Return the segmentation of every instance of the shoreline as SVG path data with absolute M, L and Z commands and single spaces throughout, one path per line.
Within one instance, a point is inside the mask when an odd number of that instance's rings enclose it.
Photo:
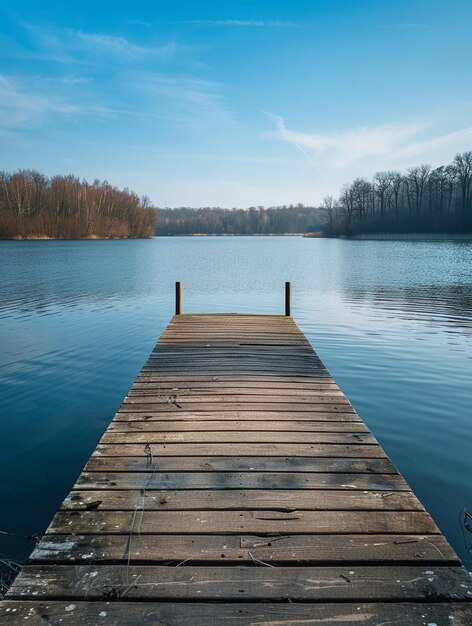
M 44 235 L 40 235 L 8 237 L 0 237 L 0 241 L 108 241 L 158 239 L 179 238 L 231 238 L 246 237 L 250 238 L 273 237 L 298 237 L 308 239 L 330 239 L 368 241 L 403 241 L 445 241 L 449 240 L 466 241 L 472 241 L 472 233 L 381 233 L 350 235 L 327 236 L 325 235 L 306 233 L 277 233 L 255 234 L 221 234 L 190 233 L 186 234 L 164 235 L 155 234 L 147 237 L 102 237 L 95 235 L 91 235 L 86 237 L 72 238 L 65 238 L 61 237 L 57 238 Z
M 0 241 L 95 241 L 118 240 L 152 239 L 155 236 L 143 237 L 103 237 L 92 235 L 85 237 L 70 238 L 64 237 L 54 237 L 38 235 L 38 236 L 34 235 L 30 236 L 0 237 Z
M 212 233 L 188 233 L 184 234 L 162 235 L 155 235 L 155 238 L 189 237 L 197 237 L 201 238 L 208 237 L 302 237 L 306 236 L 306 233 L 266 233 L 262 234 L 256 233 L 252 234 L 236 233 L 210 234 Z
M 432 241 L 436 240 L 440 241 L 449 240 L 472 240 L 472 233 L 392 233 L 376 233 L 374 234 L 363 234 L 348 236 L 341 236 L 340 239 L 357 240 L 375 240 L 379 241 L 396 240 L 419 240 Z

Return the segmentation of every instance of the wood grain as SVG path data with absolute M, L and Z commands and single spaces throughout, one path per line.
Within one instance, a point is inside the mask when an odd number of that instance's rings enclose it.
M 293 602 L 277 603 L 246 603 L 239 601 L 235 603 L 221 602 L 215 603 L 193 602 L 128 602 L 126 598 L 120 602 L 112 601 L 79 602 L 59 601 L 10 601 L 0 604 L 0 620 L 7 626 L 27 625 L 34 626 L 44 626 L 48 624 L 91 626 L 101 625 L 108 626 L 152 625 L 179 626 L 277 626 L 284 624 L 292 626 L 317 626 L 328 624 L 332 626 L 378 626 L 382 625 L 409 626 L 432 624 L 439 626 L 469 626 L 472 622 L 472 605 L 466 602 L 416 603 L 406 602 L 384 603 L 297 603 Z
M 434 598 L 445 601 L 467 600 L 472 591 L 472 579 L 462 568 L 451 566 L 436 566 L 431 570 L 416 566 L 394 566 L 318 567 L 257 567 L 225 566 L 215 567 L 199 566 L 172 567 L 156 565 L 152 566 L 69 565 L 61 565 L 59 577 L 57 565 L 28 565 L 14 582 L 9 593 L 9 598 L 16 599 L 35 597 L 39 600 L 64 598 L 77 601 L 111 598 L 177 600 L 236 600 L 311 601 L 325 601 L 365 600 L 390 601 L 399 600 L 422 601 Z

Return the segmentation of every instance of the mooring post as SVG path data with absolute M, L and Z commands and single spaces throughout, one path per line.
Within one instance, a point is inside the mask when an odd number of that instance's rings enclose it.
M 176 315 L 180 315 L 182 311 L 182 283 L 180 282 L 176 282 L 175 285 L 175 313 Z
M 285 316 L 290 316 L 291 314 L 291 283 L 289 282 L 285 282 Z

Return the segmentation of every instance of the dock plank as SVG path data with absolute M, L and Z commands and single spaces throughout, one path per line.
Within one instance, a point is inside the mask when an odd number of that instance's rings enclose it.
M 318 603 L 314 604 L 290 603 L 227 603 L 179 602 L 175 603 L 157 602 L 100 601 L 75 603 L 55 601 L 39 602 L 23 601 L 19 602 L 9 601 L 0 607 L 0 617 L 7 626 L 26 623 L 32 626 L 42 626 L 49 624 L 92 626 L 99 624 L 106 626 L 128 626 L 132 624 L 162 624 L 168 626 L 277 626 L 284 624 L 295 626 L 319 626 L 324 623 L 333 626 L 377 626 L 381 624 L 412 625 L 435 624 L 439 626 L 470 626 L 472 619 L 472 605 L 463 602 L 445 603 L 410 603 L 406 602 L 388 603 Z
M 145 444 L 152 444 L 151 450 L 157 458 L 165 456 L 281 456 L 303 457 L 384 458 L 386 455 L 378 445 L 360 444 L 306 444 L 296 443 L 290 444 L 272 443 L 176 443 L 171 441 L 161 444 L 153 442 L 152 434 L 130 433 L 130 440 L 136 439 L 140 440 L 140 444 L 98 444 L 96 451 L 96 455 L 111 456 L 143 456 Z
M 271 421 L 287 421 L 328 422 L 327 429 L 332 422 L 355 423 L 361 423 L 360 417 L 353 410 L 338 412 L 329 408 L 321 407 L 316 411 L 311 412 L 289 411 L 272 411 L 260 410 L 254 411 L 244 410 L 229 410 L 226 406 L 224 412 L 215 407 L 211 410 L 201 410 L 189 411 L 177 410 L 170 406 L 165 410 L 154 411 L 149 409 L 128 411 L 124 412 L 120 411 L 115 415 L 114 423 L 123 422 L 136 422 L 187 421 L 195 421 L 218 420 L 222 422 L 235 420 L 252 422 Z
M 152 471 L 143 473 L 139 472 L 120 472 L 84 472 L 78 477 L 75 488 L 82 489 L 147 489 L 227 489 L 303 489 L 362 490 L 411 491 L 403 478 L 397 474 L 378 474 L 315 472 L 237 472 L 166 472 Z
M 222 432 L 220 431 L 247 432 L 252 431 L 261 432 L 272 431 L 276 432 L 293 433 L 297 431 L 306 432 L 335 433 L 368 433 L 367 427 L 360 420 L 354 423 L 334 421 L 328 424 L 323 421 L 281 420 L 276 421 L 262 420 L 230 420 L 226 421 L 220 420 L 200 420 L 196 419 L 175 421 L 145 420 L 130 424 L 116 420 L 107 428 L 107 433 L 154 432 L 172 433 L 177 432 L 188 432 L 195 433 L 205 431 Z
M 102 565 L 98 567 L 94 565 L 27 565 L 10 589 L 9 599 L 35 596 L 39 600 L 63 598 L 72 601 L 103 599 L 108 598 L 179 600 L 264 600 L 301 602 L 306 601 L 325 601 L 370 600 L 385 601 L 406 600 L 419 602 L 433 598 L 444 601 L 465 601 L 472 595 L 472 579 L 462 568 L 453 566 L 437 566 L 430 570 L 417 566 L 369 566 L 303 567 L 248 567 L 244 566 L 194 567 L 146 566 Z
M 293 432 L 274 432 L 270 430 L 265 430 L 261 432 L 253 431 L 237 431 L 221 432 L 217 431 L 157 432 L 150 429 L 143 432 L 130 431 L 122 432 L 107 431 L 102 438 L 102 444 L 130 444 L 151 443 L 155 444 L 184 443 L 188 444 L 227 443 L 261 443 L 265 444 L 276 443 L 289 444 L 293 443 L 320 444 L 340 444 L 344 445 L 355 444 L 373 444 L 376 448 L 380 448 L 371 433 L 308 432 L 299 431 Z M 379 455 L 384 457 L 384 454 L 379 451 Z
M 207 472 L 223 471 L 228 472 L 285 472 L 291 471 L 301 472 L 395 474 L 395 468 L 388 458 L 369 458 L 365 459 L 355 458 L 300 457 L 274 456 L 256 457 L 244 456 L 215 456 L 211 457 L 187 456 L 162 456 L 152 465 L 160 472 L 180 472 L 184 471 Z M 91 457 L 85 467 L 85 471 L 90 472 L 102 471 L 107 472 L 150 472 L 149 462 L 145 456 L 108 456 L 104 454 L 104 450 L 101 446 Z
M 425 534 L 434 534 L 439 532 L 428 513 L 421 511 L 330 511 L 296 510 L 292 511 L 262 510 L 205 510 L 199 511 L 187 510 L 184 515 L 179 511 L 139 511 L 139 519 L 133 511 L 93 511 L 61 511 L 57 513 L 47 532 L 57 534 L 101 534 L 158 533 L 170 535 L 181 534 L 243 533 L 256 534 L 260 533 L 277 534 L 311 534 L 316 530 L 317 534 L 367 533 Z
M 97 504 L 97 510 L 134 511 L 136 507 L 148 510 L 195 510 L 243 509 L 287 510 L 327 510 L 331 511 L 388 510 L 423 511 L 423 507 L 411 491 L 386 492 L 382 491 L 371 491 L 275 490 L 176 490 L 147 490 L 144 496 L 141 490 L 105 490 L 87 491 L 73 490 L 62 504 L 61 510 L 85 510 L 93 503 Z
M 55 564 L 59 561 L 70 563 L 128 563 L 143 564 L 164 563 L 176 565 L 183 562 L 200 563 L 208 562 L 226 564 L 233 562 L 253 565 L 258 561 L 274 563 L 333 564 L 413 564 L 428 567 L 437 564 L 459 564 L 457 556 L 441 535 L 290 535 L 271 537 L 252 535 L 229 535 L 225 534 L 199 535 L 190 534 L 173 537 L 171 542 L 167 535 L 146 534 L 133 536 L 131 542 L 126 535 L 101 534 L 93 535 L 62 535 L 46 534 L 31 555 L 31 563 Z

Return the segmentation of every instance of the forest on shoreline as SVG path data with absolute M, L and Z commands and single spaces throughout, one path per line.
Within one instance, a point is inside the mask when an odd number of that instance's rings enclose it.
M 226 209 L 218 207 L 188 208 L 154 208 L 147 196 L 140 197 L 126 188 L 121 190 L 105 181 L 96 180 L 91 184 L 72 175 L 47 177 L 34 170 L 21 170 L 12 174 L 0 172 L 0 239 L 59 239 L 134 238 L 181 235 L 262 235 L 313 234 L 330 237 L 385 234 L 472 234 L 472 151 L 456 155 L 451 164 L 433 169 L 427 165 L 412 167 L 405 172 L 393 171 L 379 171 L 370 179 L 358 178 L 343 187 L 339 197 L 326 196 L 320 206 L 291 205 Z
M 320 206 L 305 206 L 301 204 L 265 208 L 261 206 L 244 209 L 202 208 L 196 209 L 185 207 L 170 209 L 156 209 L 156 235 L 163 235 L 253 235 L 317 233 L 327 237 L 365 235 L 382 233 L 397 234 L 435 234 L 442 233 L 455 234 L 472 233 L 472 151 L 456 155 L 451 164 L 433 169 L 427 165 L 412 167 L 405 172 L 393 171 L 380 171 L 370 179 L 358 178 L 343 187 L 339 197 L 326 196 Z
M 323 199 L 321 210 L 324 217 L 327 236 L 387 233 L 397 234 L 414 233 L 472 233 L 472 150 L 456 155 L 450 164 L 433 169 L 428 165 L 421 165 L 410 168 L 405 172 L 393 171 L 379 171 L 369 180 L 365 178 L 356 178 L 352 183 L 344 185 L 338 198 L 327 196 Z
M 179 235 L 264 235 L 303 234 L 307 232 L 318 230 L 323 227 L 324 219 L 318 207 L 299 205 L 295 205 L 265 208 L 261 206 L 244 209 L 235 208 L 231 209 L 216 207 L 207 207 L 195 209 L 188 207 L 156 209 L 156 236 Z
M 75 239 L 136 238 L 151 237 L 154 233 L 155 213 L 147 197 L 141 197 L 126 188 L 121 190 L 105 181 L 96 180 L 91 184 L 72 175 L 47 177 L 35 170 L 20 170 L 12 174 L 0 171 L 0 239 Z

